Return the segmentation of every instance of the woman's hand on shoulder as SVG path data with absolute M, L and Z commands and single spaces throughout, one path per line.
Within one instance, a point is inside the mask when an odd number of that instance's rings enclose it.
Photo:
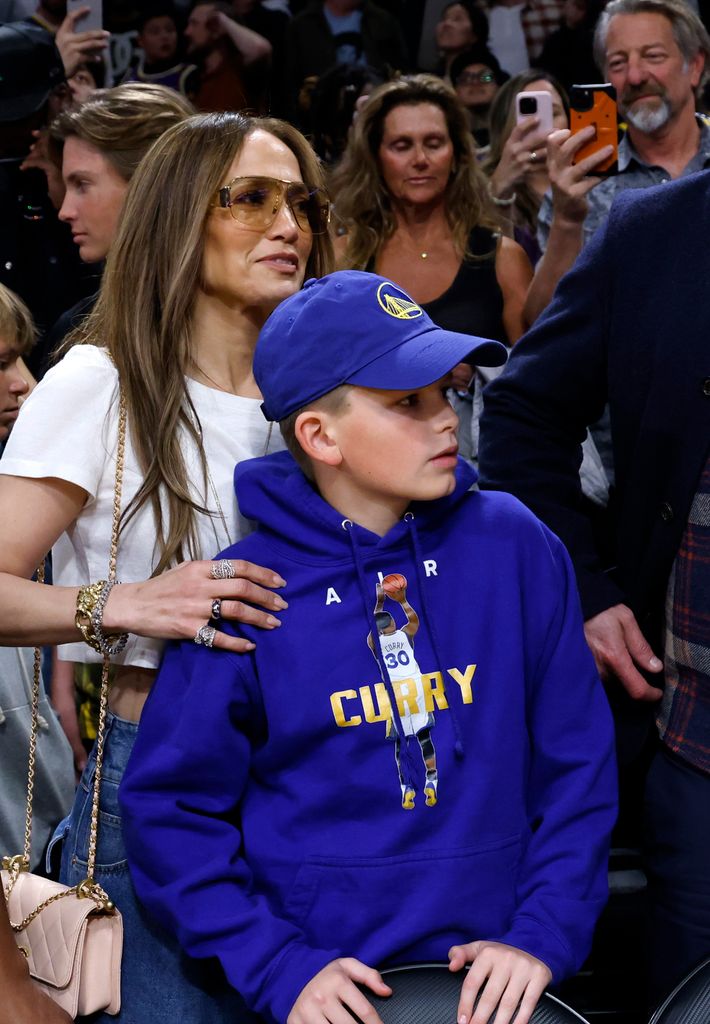
M 124 584 L 112 590 L 104 609 L 103 626 L 106 633 L 127 632 L 148 637 L 164 639 L 194 639 L 199 629 L 212 620 L 218 624 L 213 646 L 240 653 L 253 649 L 254 644 L 219 630 L 219 619 L 226 619 L 272 630 L 281 624 L 274 614 L 286 608 L 288 603 L 270 588 L 285 587 L 285 581 L 277 574 L 266 568 L 244 560 L 232 560 L 187 562 L 158 576 L 140 583 Z M 230 578 L 214 578 L 213 572 L 223 561 L 228 561 L 234 575 Z

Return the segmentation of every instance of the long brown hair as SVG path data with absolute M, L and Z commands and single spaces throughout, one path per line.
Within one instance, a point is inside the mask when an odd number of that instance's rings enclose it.
M 456 249 L 464 257 L 471 229 L 480 225 L 496 231 L 500 226 L 490 204 L 485 179 L 477 164 L 474 141 L 469 129 L 468 114 L 451 87 L 433 74 L 416 74 L 387 82 L 373 91 L 355 122 L 343 159 L 333 174 L 331 182 L 337 217 L 349 231 L 345 266 L 352 269 L 365 269 L 376 256 L 381 245 L 394 234 L 396 223 L 389 195 L 382 178 L 378 157 L 386 117 L 396 106 L 407 105 L 432 104 L 442 109 L 454 151 L 454 161 L 446 196 L 446 210 Z
M 116 365 L 127 408 L 132 444 L 145 479 L 124 515 L 124 524 L 149 503 L 155 520 L 159 558 L 155 574 L 180 561 L 200 556 L 196 531 L 196 514 L 210 514 L 193 499 L 181 444 L 182 430 L 189 436 L 200 454 L 204 487 L 208 479 L 200 424 L 188 393 L 185 376 L 193 354 L 192 318 L 202 270 L 205 225 L 210 203 L 248 135 L 259 128 L 281 140 L 296 156 L 304 182 L 311 187 L 323 186 L 322 172 L 313 151 L 298 131 L 282 121 L 228 112 L 193 116 L 167 130 L 154 145 L 134 175 L 125 200 L 120 226 L 108 257 L 98 303 L 78 334 L 80 341 L 106 347 Z M 305 275 L 320 276 L 332 269 L 332 244 L 327 234 L 315 236 Z

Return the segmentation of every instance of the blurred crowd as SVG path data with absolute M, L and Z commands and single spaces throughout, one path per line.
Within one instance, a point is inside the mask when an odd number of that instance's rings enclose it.
M 645 306 L 644 277 L 597 279 L 615 255 L 608 218 L 620 195 L 690 178 L 710 167 L 708 0 L 379 0 L 246 0 L 139 4 L 105 0 L 101 27 L 86 28 L 83 9 L 68 11 L 63 0 L 0 0 L 0 452 L 12 429 L 25 396 L 88 324 L 94 338 L 109 319 L 109 296 L 131 297 L 116 284 L 140 248 L 129 236 L 129 200 L 149 211 L 150 181 L 130 186 L 149 152 L 156 168 L 156 188 L 171 189 L 167 165 L 158 165 L 156 142 L 195 114 L 253 114 L 312 175 L 293 218 L 318 238 L 309 267 L 315 275 L 332 268 L 373 271 L 398 284 L 440 327 L 515 345 L 529 330 L 548 354 L 530 395 L 516 381 L 532 343 L 490 389 L 501 370 L 462 363 L 455 368 L 449 397 L 460 418 L 460 454 L 482 469 L 484 485 L 517 491 L 531 455 L 518 436 L 501 452 L 506 402 L 534 408 L 544 443 L 571 438 L 564 469 L 573 480 L 575 516 L 584 517 L 584 543 L 575 554 L 577 519 L 569 529 L 534 492 L 562 480 L 555 466 L 519 494 L 571 547 L 587 623 L 622 607 L 624 617 L 587 636 L 603 678 L 616 674 L 632 700 L 651 701 L 630 662 L 659 673 L 660 659 L 633 651 L 639 624 L 619 595 L 585 597 L 584 582 L 615 570 L 628 466 L 637 454 L 631 441 L 620 456 L 625 394 L 638 384 L 626 361 L 589 363 L 595 400 L 574 402 L 573 378 L 582 393 L 586 351 L 580 344 L 578 363 L 557 369 L 551 324 L 565 325 L 571 353 L 599 309 L 600 330 L 615 322 L 605 306 L 608 296 Z M 44 841 L 66 811 L 67 794 L 95 739 L 99 665 L 53 659 L 52 700 L 73 753 L 65 765 L 68 781 L 45 810 Z M 249 167 L 222 183 L 212 204 L 247 224 L 250 205 L 294 203 L 291 180 Z M 674 730 L 667 700 L 657 725 L 666 745 L 707 783 L 709 740 L 707 693 L 685 714 L 700 738 L 688 746 L 685 725 Z M 574 128 L 579 85 L 610 84 L 619 120 L 613 144 L 598 144 L 595 124 Z M 659 490 L 653 504 L 678 530 L 659 571 L 664 589 L 689 516 Z M 670 966 L 658 980 L 657 997 L 695 960 L 704 936 L 691 953 L 656 951 Z M 658 585 L 646 638 L 660 644 L 674 596 Z M 661 261 L 667 237 L 646 245 L 640 235 L 623 268 L 634 267 L 651 251 Z M 630 785 L 627 807 L 622 780 L 622 810 L 634 831 L 640 804 L 638 785 Z M 168 287 L 157 279 L 143 297 L 145 309 L 165 303 Z M 651 757 L 643 739 L 619 760 L 647 765 Z M 187 375 L 212 388 L 214 367 L 195 363 Z M 677 250 L 668 265 L 683 285 L 690 276 Z M 676 279 L 651 278 L 651 292 L 673 294 Z M 28 680 L 32 669 L 18 647 L 13 669 Z M 690 796 L 684 824 L 698 820 L 701 797 Z M 487 393 L 493 395 L 485 441 L 479 426 Z M 167 231 L 155 215 L 143 228 L 147 239 Z M 304 157 L 288 126 L 301 131 L 312 147 Z M 660 356 L 643 380 L 664 373 Z M 184 248 L 198 250 L 199 223 Z M 701 465 L 686 488 L 689 508 Z M 182 188 L 190 188 L 190 168 L 181 167 Z M 629 338 L 634 308 L 619 335 Z M 228 285 L 218 279 L 212 298 Z M 265 454 L 271 435 L 257 445 Z

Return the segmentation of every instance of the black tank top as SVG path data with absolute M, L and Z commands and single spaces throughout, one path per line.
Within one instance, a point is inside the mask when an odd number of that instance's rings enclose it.
M 496 277 L 495 264 L 497 236 L 488 229 L 477 227 L 471 231 L 468 242 L 468 251 L 477 258 L 463 260 L 456 276 L 450 287 L 438 298 L 421 306 L 436 324 L 443 329 L 497 340 L 509 345 L 503 322 L 503 296 Z

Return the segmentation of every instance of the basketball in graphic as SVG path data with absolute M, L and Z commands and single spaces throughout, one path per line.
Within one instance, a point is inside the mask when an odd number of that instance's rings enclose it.
M 384 577 L 382 584 L 385 594 L 390 595 L 405 589 L 407 585 L 407 581 L 405 576 L 395 572 Z

